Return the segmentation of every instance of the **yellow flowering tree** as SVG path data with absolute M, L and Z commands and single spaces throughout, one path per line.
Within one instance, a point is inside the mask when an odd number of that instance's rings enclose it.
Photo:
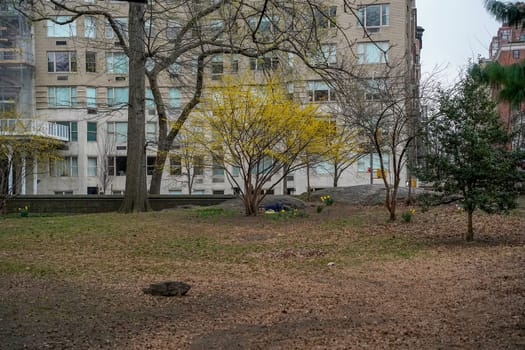
M 302 105 L 289 99 L 281 84 L 275 79 L 270 78 L 263 85 L 246 78 L 236 79 L 226 77 L 222 86 L 215 89 L 206 97 L 201 100 L 201 107 L 198 119 L 208 130 L 207 137 L 202 138 L 200 144 L 206 147 L 215 161 L 220 160 L 224 166 L 224 171 L 232 186 L 237 187 L 245 206 L 245 215 L 257 215 L 259 205 L 264 197 L 263 190 L 271 190 L 292 171 L 304 166 L 302 155 L 308 147 L 325 139 L 327 130 L 316 105 Z

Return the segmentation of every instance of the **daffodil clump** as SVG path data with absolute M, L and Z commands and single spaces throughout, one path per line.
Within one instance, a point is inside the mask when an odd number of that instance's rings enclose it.
M 411 222 L 412 218 L 416 212 L 416 210 L 412 208 L 402 213 L 401 216 L 404 222 Z
M 331 206 L 334 202 L 333 198 L 331 196 L 327 195 L 325 196 L 321 196 L 320 199 L 326 206 Z
M 18 211 L 22 217 L 27 217 L 29 214 L 29 206 L 25 205 L 27 206 L 20 208 L 18 208 Z

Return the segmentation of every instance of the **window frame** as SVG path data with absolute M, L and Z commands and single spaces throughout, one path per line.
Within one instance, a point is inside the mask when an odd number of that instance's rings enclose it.
M 49 165 L 49 175 L 52 177 L 78 177 L 78 156 L 66 156 L 61 159 L 56 159 L 50 160 Z
M 78 105 L 77 92 L 77 86 L 48 86 L 48 106 L 51 108 L 62 108 L 75 107 Z M 64 89 L 68 91 L 68 98 L 63 100 L 68 102 L 66 103 L 58 103 L 58 95 L 59 89 Z M 65 91 L 61 91 L 62 93 Z
M 358 24 L 357 22 L 358 27 L 371 28 L 378 28 L 390 26 L 390 3 L 385 3 L 379 4 L 373 3 L 375 4 L 364 5 L 358 8 L 357 12 Z M 378 16 L 379 24 L 374 24 L 368 25 L 368 20 L 370 15 L 368 15 L 368 9 L 379 8 L 379 14 Z
M 78 60 L 76 51 L 72 50 L 73 51 L 47 51 L 48 69 L 48 73 L 60 73 L 58 74 L 77 72 L 78 68 Z M 57 69 L 57 66 L 61 66 L 65 64 L 67 59 L 67 69 L 60 68 L 60 70 Z M 63 60 L 65 62 L 58 63 Z M 59 57 L 63 55 L 65 57 Z
M 97 140 L 97 130 L 98 126 L 97 122 L 89 122 L 88 120 L 87 124 L 86 139 L 89 142 L 96 142 Z
M 374 42 L 357 42 L 357 50 L 358 64 L 383 64 L 388 62 L 388 52 L 390 48 L 388 41 L 378 41 Z M 378 57 L 378 60 L 371 60 L 376 57 Z
M 76 20 L 70 23 L 62 24 L 57 23 L 52 20 L 48 19 L 46 22 L 46 36 L 50 38 L 55 38 L 76 37 L 77 35 L 77 29 Z M 71 19 L 71 16 L 55 16 L 55 21 L 65 22 Z
M 105 57 L 106 73 L 111 74 L 128 74 L 129 70 L 129 59 L 127 55 L 123 52 L 106 52 Z

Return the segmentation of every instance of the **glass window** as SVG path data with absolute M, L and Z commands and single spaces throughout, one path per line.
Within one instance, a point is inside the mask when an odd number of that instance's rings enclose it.
M 310 102 L 326 102 L 335 100 L 335 92 L 333 88 L 327 83 L 323 81 L 309 81 L 307 84 L 307 88 Z
M 370 168 L 370 154 L 367 154 L 358 159 L 358 172 L 368 172 Z M 371 170 L 375 171 L 381 168 L 380 163 L 379 155 L 375 152 L 373 155 L 373 169 Z M 382 153 L 384 164 L 385 169 L 389 169 L 389 154 L 387 153 Z
M 126 87 L 110 87 L 112 88 L 107 88 L 107 100 L 108 106 L 120 106 L 127 105 L 128 101 L 128 88 Z
M 172 155 L 170 158 L 170 175 L 174 176 L 178 176 L 182 175 L 181 157 L 177 155 Z
M 106 73 L 126 74 L 128 71 L 128 58 L 126 54 L 121 52 L 107 52 L 106 55 Z
M 127 165 L 127 157 L 125 156 L 108 156 L 108 172 L 109 176 L 124 176 L 126 175 Z
M 389 4 L 377 4 L 372 5 L 364 6 L 358 9 L 358 26 L 362 26 L 364 24 L 365 27 L 374 27 L 387 26 L 389 25 L 390 9 Z
M 365 64 L 386 63 L 388 59 L 388 52 L 389 46 L 388 42 L 368 42 L 366 43 L 358 43 L 357 47 L 358 61 L 359 64 Z
M 331 6 L 329 7 L 316 9 L 315 14 L 315 19 L 317 26 L 317 27 L 324 28 L 332 28 L 336 26 L 337 7 L 335 6 Z
M 151 88 L 146 88 L 145 98 L 146 98 L 145 104 L 146 108 L 146 109 L 153 110 L 156 108 L 155 102 L 154 101 L 154 97 Z
M 87 125 L 87 141 L 97 141 L 97 122 L 88 122 Z
M 166 36 L 168 40 L 170 40 L 175 39 L 180 30 L 181 26 L 176 20 L 171 20 L 171 19 L 167 21 Z
M 74 177 L 78 176 L 78 160 L 76 156 L 67 156 L 62 159 L 52 160 L 50 162 L 50 176 L 55 177 Z
M 214 157 L 213 162 L 212 168 L 212 172 L 213 176 L 224 176 L 224 171 L 223 162 L 222 158 L 216 157 Z
M 212 80 L 220 80 L 222 75 L 224 71 L 223 60 L 223 56 L 221 55 L 216 55 L 212 57 L 211 66 L 211 76 Z
M 193 158 L 193 167 L 194 175 L 204 175 L 204 161 L 203 157 L 197 156 Z
M 96 72 L 96 52 L 91 52 L 87 51 L 85 55 L 86 59 L 86 72 Z
M 107 128 L 109 144 L 112 145 L 116 143 L 120 144 L 128 142 L 127 141 L 127 122 L 108 122 L 107 124 Z
M 147 122 L 146 125 L 146 140 L 155 143 L 157 140 L 157 123 L 155 122 Z
M 169 91 L 169 107 L 174 108 L 180 108 L 181 106 L 181 93 L 179 88 L 170 88 Z
M 69 128 L 69 141 L 75 142 L 78 141 L 78 124 L 77 122 L 69 121 L 61 121 L 55 123 L 57 124 L 65 126 Z
M 278 68 L 279 64 L 279 60 L 278 56 L 268 54 L 263 56 L 255 58 L 253 57 L 250 58 L 250 69 L 253 70 L 259 70 L 257 71 L 266 70 L 274 70 Z
M 77 107 L 77 91 L 76 87 L 48 87 L 48 101 L 49 107 Z
M 92 177 L 97 176 L 97 158 L 95 157 L 88 157 L 87 174 L 88 176 Z
M 96 18 L 93 16 L 84 16 L 84 36 L 87 38 L 96 38 Z
M 152 156 L 147 156 L 147 175 L 153 175 L 153 174 L 155 167 L 156 157 Z
M 115 18 L 116 25 L 124 36 L 127 37 L 128 27 L 128 22 L 127 18 Z M 108 20 L 106 20 L 104 34 L 105 32 L 105 38 L 110 39 L 115 38 L 117 37 L 114 32 Z
M 48 72 L 77 72 L 77 60 L 76 51 L 53 51 L 47 52 L 48 60 Z
M 95 108 L 97 107 L 96 98 L 96 87 L 86 87 L 86 106 L 89 107 Z
M 76 37 L 76 21 L 69 23 L 64 22 L 71 20 L 71 16 L 56 16 L 55 19 L 56 23 L 51 20 L 47 20 L 46 25 L 47 23 L 47 37 Z M 59 23 L 66 23 L 65 24 L 60 24 Z
M 520 59 L 520 50 L 512 50 L 512 54 L 514 59 Z

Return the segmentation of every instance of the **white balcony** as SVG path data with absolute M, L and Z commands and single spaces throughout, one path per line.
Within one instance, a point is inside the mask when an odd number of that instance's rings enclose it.
M 40 120 L 30 119 L 0 119 L 0 135 L 5 136 L 25 137 L 32 136 L 37 136 L 55 139 L 62 141 L 69 141 L 69 127 L 55 123 Z

